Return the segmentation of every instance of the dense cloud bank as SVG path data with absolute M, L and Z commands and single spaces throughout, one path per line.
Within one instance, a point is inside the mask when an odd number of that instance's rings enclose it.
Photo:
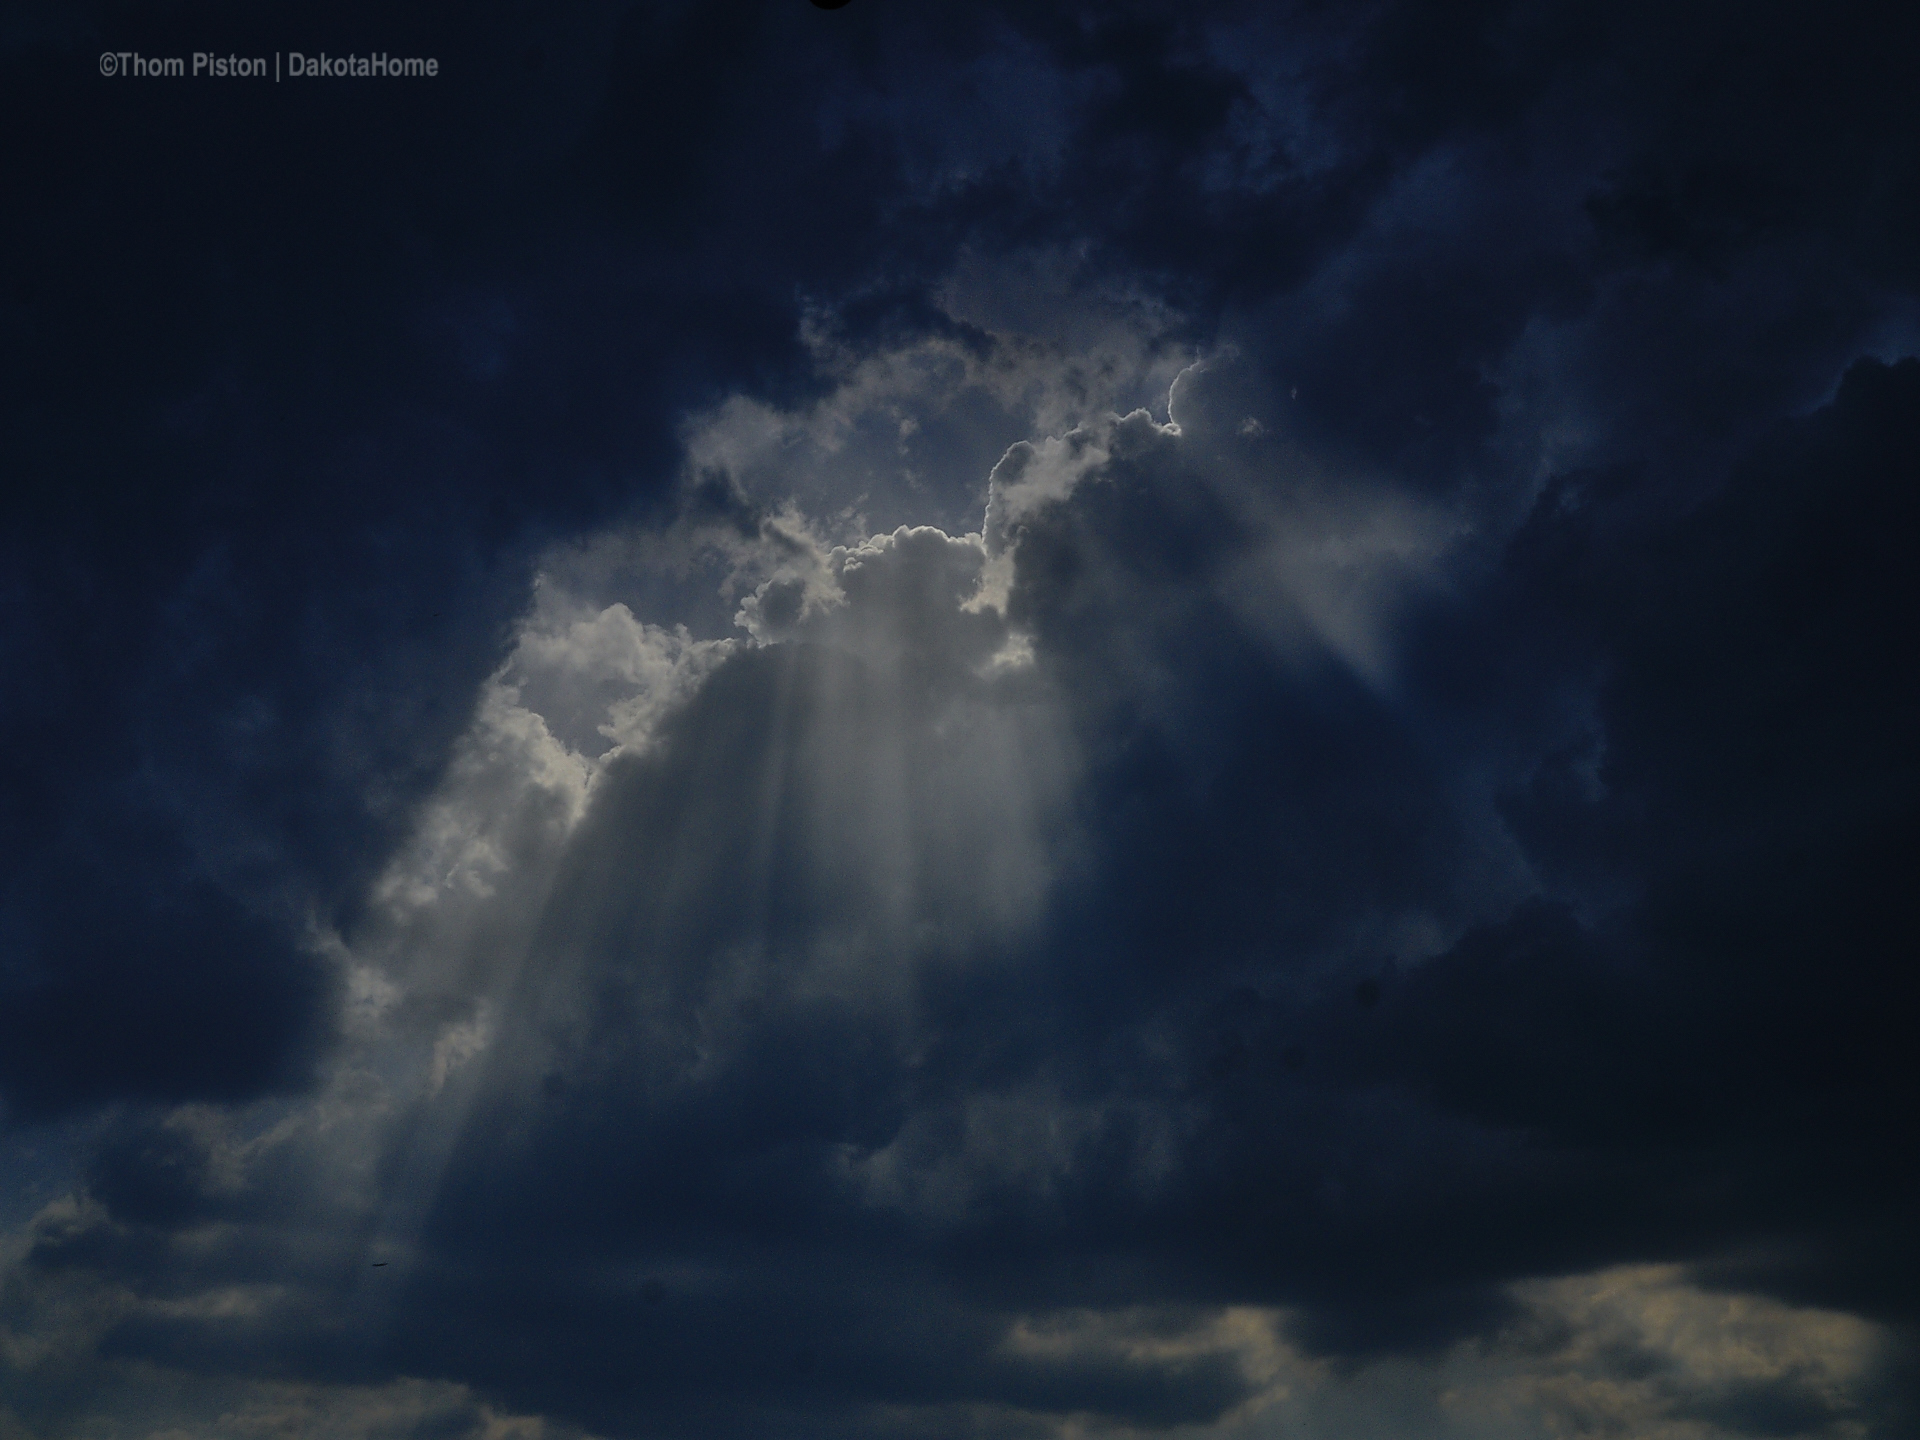
M 478 1435 L 1902 1436 L 1916 1423 L 1913 1101 L 1915 773 L 1916 119 L 1893 16 L 1396 6 L 845 9 L 770 4 L 695 6 L 387 21 L 339 11 L 285 36 L 240 13 L 44 12 L 1 37 L 23 210 L 3 432 L 20 497 L 5 523 L 5 890 L 0 895 L 0 1435 Z M 199 24 L 290 46 L 439 54 L 445 85 L 375 96 L 129 90 L 87 68 L 101 47 L 162 52 Z

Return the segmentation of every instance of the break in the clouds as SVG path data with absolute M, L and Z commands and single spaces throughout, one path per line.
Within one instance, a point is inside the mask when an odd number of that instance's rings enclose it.
M 906 1437 L 1898 1437 L 1916 1423 L 1911 876 L 1914 848 L 1915 125 L 1896 18 L 1468 7 L 818 7 L 769 1 L 734 11 L 679 5 L 411 21 L 381 44 L 443 59 L 431 94 L 105 89 L 87 55 L 123 42 L 159 54 L 172 22 L 114 9 L 20 24 L 2 38 L 31 285 L 16 292 L 4 434 L 20 500 L 7 517 L 0 997 L 0 1436 Z M 367 47 L 335 13 L 306 42 Z

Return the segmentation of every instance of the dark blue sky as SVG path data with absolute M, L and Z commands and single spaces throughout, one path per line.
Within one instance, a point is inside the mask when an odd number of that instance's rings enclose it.
M 23 6 L 0 24 L 6 265 L 0 327 L 0 1436 L 835 1437 L 1901 1437 L 1920 1426 L 1913 879 L 1920 856 L 1915 550 L 1920 452 L 1920 30 L 1893 7 L 1662 5 L 684 3 L 627 6 Z M 431 56 L 434 78 L 228 78 L 102 73 L 193 53 Z

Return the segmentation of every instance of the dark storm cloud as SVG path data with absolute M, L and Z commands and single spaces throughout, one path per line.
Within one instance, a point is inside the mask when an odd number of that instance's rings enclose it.
M 1831 1135 L 1797 1155 L 1770 1112 L 1807 1085 L 1760 1084 L 1778 1056 L 1744 1056 L 1752 1027 L 1700 998 L 1716 957 L 1662 953 L 1640 909 L 1596 935 L 1566 910 L 1533 903 L 1403 975 L 1393 956 L 1275 961 L 1312 952 L 1271 915 L 1244 935 L 1205 914 L 1265 878 L 1281 916 L 1307 903 L 1285 887 L 1303 862 L 1272 859 L 1270 876 L 1210 875 L 1238 853 L 1279 854 L 1272 829 L 1296 824 L 1332 847 L 1406 834 L 1390 817 L 1287 778 L 1261 779 L 1225 712 L 1285 708 L 1246 681 L 1261 662 L 1168 661 L 1139 639 L 1140 618 L 1191 599 L 1207 545 L 1175 544 L 1189 563 L 1169 578 L 1126 563 L 1183 534 L 1161 507 L 1196 480 L 1151 428 L 1029 522 L 1009 613 L 1032 624 L 1042 665 L 1095 659 L 1123 694 L 1156 668 L 1174 672 L 1223 732 L 1181 725 L 1192 746 L 1147 769 L 1123 759 L 1147 719 L 1089 680 L 1070 684 L 1094 761 L 1084 781 L 1096 814 L 1146 813 L 1093 851 L 1094 894 L 1131 897 L 1106 925 L 1070 911 L 1062 937 L 1022 942 L 1015 973 L 955 974 L 950 926 L 980 907 L 940 855 L 893 926 L 874 834 L 909 859 L 928 846 L 868 811 L 900 734 L 877 718 L 908 688 L 907 784 L 936 784 L 943 706 L 979 683 L 968 668 L 997 644 L 994 624 L 959 610 L 967 545 L 903 535 L 862 567 L 921 581 L 851 588 L 839 635 L 864 650 L 873 619 L 918 630 L 927 670 L 874 685 L 854 656 L 794 644 L 729 660 L 663 732 L 660 750 L 611 769 L 564 861 L 500 1053 L 444 1175 L 394 1341 L 322 1342 L 297 1311 L 280 1334 L 259 1322 L 142 1318 L 112 1331 L 109 1352 L 245 1371 L 302 1353 L 325 1374 L 458 1373 L 484 1355 L 495 1396 L 618 1431 L 649 1415 L 708 1431 L 724 1422 L 700 1408 L 715 1390 L 782 1414 L 832 1411 L 839 1397 L 1110 1410 L 1142 1422 L 1217 1414 L 1246 1392 L 1223 1356 L 1163 1374 L 996 1360 L 1009 1317 L 1035 1306 L 1094 1305 L 1131 1295 L 1291 1302 L 1296 1344 L 1341 1357 L 1438 1350 L 1462 1334 L 1501 1332 L 1519 1313 L 1497 1282 L 1637 1254 L 1683 1254 L 1770 1231 L 1816 1236 Z M 91 1188 L 123 1223 L 161 1232 L 209 1209 L 206 1153 L 178 1135 L 117 1140 L 102 1152 Z M 1881 449 L 1872 387 L 1907 382 L 1905 372 L 1859 371 L 1797 451 L 1807 471 Z M 1365 775 L 1407 743 L 1354 717 L 1385 703 L 1356 683 L 1338 746 L 1279 731 L 1319 767 Z M 1392 898 L 1394 866 L 1375 863 L 1366 895 L 1308 885 L 1327 917 L 1373 912 Z M 1427 776 L 1444 842 L 1412 872 L 1446 876 L 1471 823 Z M 1740 1421 L 1772 1391 L 1709 1395 L 1676 1385 L 1671 1411 Z M 890 1153 L 895 1188 L 885 1203 L 849 1206 L 846 1166 Z M 1043 1126 L 1081 1125 L 1039 1189 L 1021 1105 Z M 1142 1164 L 1156 1118 L 1183 1106 L 1169 1173 Z M 1664 628 L 1748 614 L 1740 595 L 1717 592 L 1708 615 L 1663 601 Z M 999 1091 L 1017 1128 L 981 1145 L 978 1103 Z M 899 990 L 901 959 L 926 953 L 934 926 L 926 999 Z M 1208 832 L 1167 817 L 1196 788 L 1221 822 Z M 1751 508 L 1762 465 L 1699 523 Z M 1151 1042 L 1189 1013 L 1190 1057 Z M 1551 524 L 1605 528 L 1549 493 Z M 1828 1413 L 1804 1386 L 1788 1396 L 1809 1424 Z M 938 1327 L 940 1366 L 926 1370 L 922 1322 Z M 954 813 L 926 798 L 904 809 L 920 823 Z M 1402 759 L 1395 789 L 1417 794 L 1418 758 Z M 514 1317 L 549 1317 L 537 1350 Z M 1167 622 L 1162 641 L 1226 627 Z M 1626 663 L 1639 633 L 1601 634 Z M 1533 579 L 1521 530 L 1510 566 Z M 834 967 L 874 965 L 849 989 Z M 1818 527 L 1775 524 L 1782 544 Z
M 1 1359 L 11 1413 L 51 1436 L 147 1360 L 214 1385 L 325 1384 L 469 1428 L 501 1406 L 611 1433 L 1054 1433 L 1061 1416 L 1247 1428 L 1316 1355 L 1352 1376 L 1472 1354 L 1610 1385 L 1620 1425 L 1695 1420 L 1720 1435 L 1896 1431 L 1911 1410 L 1914 1168 L 1897 1141 L 1912 1104 L 1914 768 L 1913 436 L 1920 381 L 1914 348 L 1916 126 L 1901 18 L 1697 9 L 975 7 L 917 14 L 864 1 L 827 16 L 799 3 L 407 18 L 333 10 L 284 35 L 237 11 L 101 11 L 6 42 L 20 281 L 8 292 L 5 769 L 0 1090 L 10 1120 L 103 1114 L 79 1187 L 6 1251 L 0 1317 L 59 1361 Z M 115 87 L 90 71 L 100 46 L 178 47 L 201 33 L 441 55 L 445 85 L 376 97 Z M 1742 1294 L 1793 1340 L 1738 1374 L 1534 1280 L 1656 1262 L 1696 1269 L 1596 1283 L 1607 1296 Z M 681 632 L 565 547 L 604 531 L 727 575 L 715 629 Z M 1867 1342 L 1765 1297 L 1887 1323 L 1876 1372 L 1844 1369 Z
M 1859 1226 L 1911 1204 L 1913 1167 L 1873 1141 L 1913 1101 L 1915 1076 L 1889 1020 L 1913 1004 L 1911 975 L 1894 960 L 1916 941 L 1895 877 L 1912 862 L 1914 777 L 1905 741 L 1915 696 L 1896 662 L 1914 646 L 1912 581 L 1893 537 L 1912 533 L 1914 456 L 1903 417 L 1920 395 L 1920 365 L 1852 369 L 1830 409 L 1778 432 L 1716 499 L 1663 535 L 1620 524 L 1612 541 L 1633 555 L 1610 566 L 1592 551 L 1567 565 L 1564 537 L 1613 528 L 1603 512 L 1633 506 L 1631 486 L 1588 502 L 1589 519 L 1549 495 L 1541 505 L 1561 512 L 1524 532 L 1515 549 L 1555 552 L 1561 604 L 1594 604 L 1593 582 L 1625 586 L 1599 601 L 1613 618 L 1598 712 L 1605 743 L 1592 793 L 1558 784 L 1550 766 L 1512 801 L 1516 825 L 1542 863 L 1565 876 L 1605 875 L 1638 893 L 1613 932 L 1599 928 L 1594 960 L 1563 967 L 1620 998 L 1586 1027 L 1615 1057 L 1569 1049 L 1510 1093 L 1568 1091 L 1549 1125 L 1579 1127 L 1579 1092 L 1619 1095 L 1610 1147 L 1634 1148 L 1677 1135 L 1734 1145 L 1756 1170 L 1738 1205 L 1756 1224 Z M 1517 1014 L 1501 1028 L 1510 1035 L 1571 1030 Z M 1911 1253 L 1899 1246 L 1881 1252 L 1883 1265 L 1910 1275 Z M 1835 1270 L 1830 1303 L 1866 1303 Z M 1483 969 L 1503 1005 L 1524 994 Z M 1487 962 L 1460 952 L 1462 979 Z
M 1274 1085 L 1293 1046 L 1302 1067 L 1383 1069 L 1438 1106 L 1525 1140 L 1480 1179 L 1506 1174 L 1473 1214 L 1460 1213 L 1437 1261 L 1428 1225 L 1443 1208 L 1442 1183 L 1406 1178 L 1412 1213 L 1368 1238 L 1369 1259 L 1403 1276 L 1456 1265 L 1566 1270 L 1588 1262 L 1590 1247 L 1663 1256 L 1793 1234 L 1803 1243 L 1870 1246 L 1878 1261 L 1873 1280 L 1832 1263 L 1823 1287 L 1785 1281 L 1797 1296 L 1882 1314 L 1895 1293 L 1911 1293 L 1911 1249 L 1880 1228 L 1913 1205 L 1914 1167 L 1876 1138 L 1892 1134 L 1915 1095 L 1915 1075 L 1892 1028 L 1913 1003 L 1907 968 L 1891 961 L 1915 943 L 1896 875 L 1912 862 L 1912 772 L 1903 738 L 1913 700 L 1884 662 L 1913 648 L 1909 570 L 1883 547 L 1910 530 L 1912 451 L 1901 417 L 1920 395 L 1920 371 L 1911 363 L 1852 371 L 1832 408 L 1783 432 L 1714 501 L 1674 529 L 1648 529 L 1606 514 L 1634 507 L 1630 485 L 1576 504 L 1550 489 L 1507 561 L 1531 595 L 1506 613 L 1550 613 L 1567 668 L 1600 672 L 1593 770 L 1572 775 L 1552 754 L 1504 806 L 1544 881 L 1580 907 L 1603 895 L 1633 898 L 1589 924 L 1564 907 L 1532 902 L 1380 988 L 1377 1013 L 1362 1015 L 1337 985 L 1316 1017 L 1248 1003 L 1248 1018 L 1225 1029 L 1219 1070 L 1246 1085 Z M 1584 623 L 1561 607 L 1594 604 L 1596 583 L 1608 591 Z M 1497 649 L 1480 614 L 1469 645 Z

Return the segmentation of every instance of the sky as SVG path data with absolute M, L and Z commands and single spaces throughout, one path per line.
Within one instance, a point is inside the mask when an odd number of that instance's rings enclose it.
M 0 16 L 0 334 L 0 1440 L 1585 1440 L 1898 1440 L 1920 1432 L 1920 1160 L 1915 1160 L 1920 567 L 1920 20 L 1895 5 L 900 0 L 274 6 L 22 2 Z M 310 74 L 321 58 L 413 57 L 433 74 Z

